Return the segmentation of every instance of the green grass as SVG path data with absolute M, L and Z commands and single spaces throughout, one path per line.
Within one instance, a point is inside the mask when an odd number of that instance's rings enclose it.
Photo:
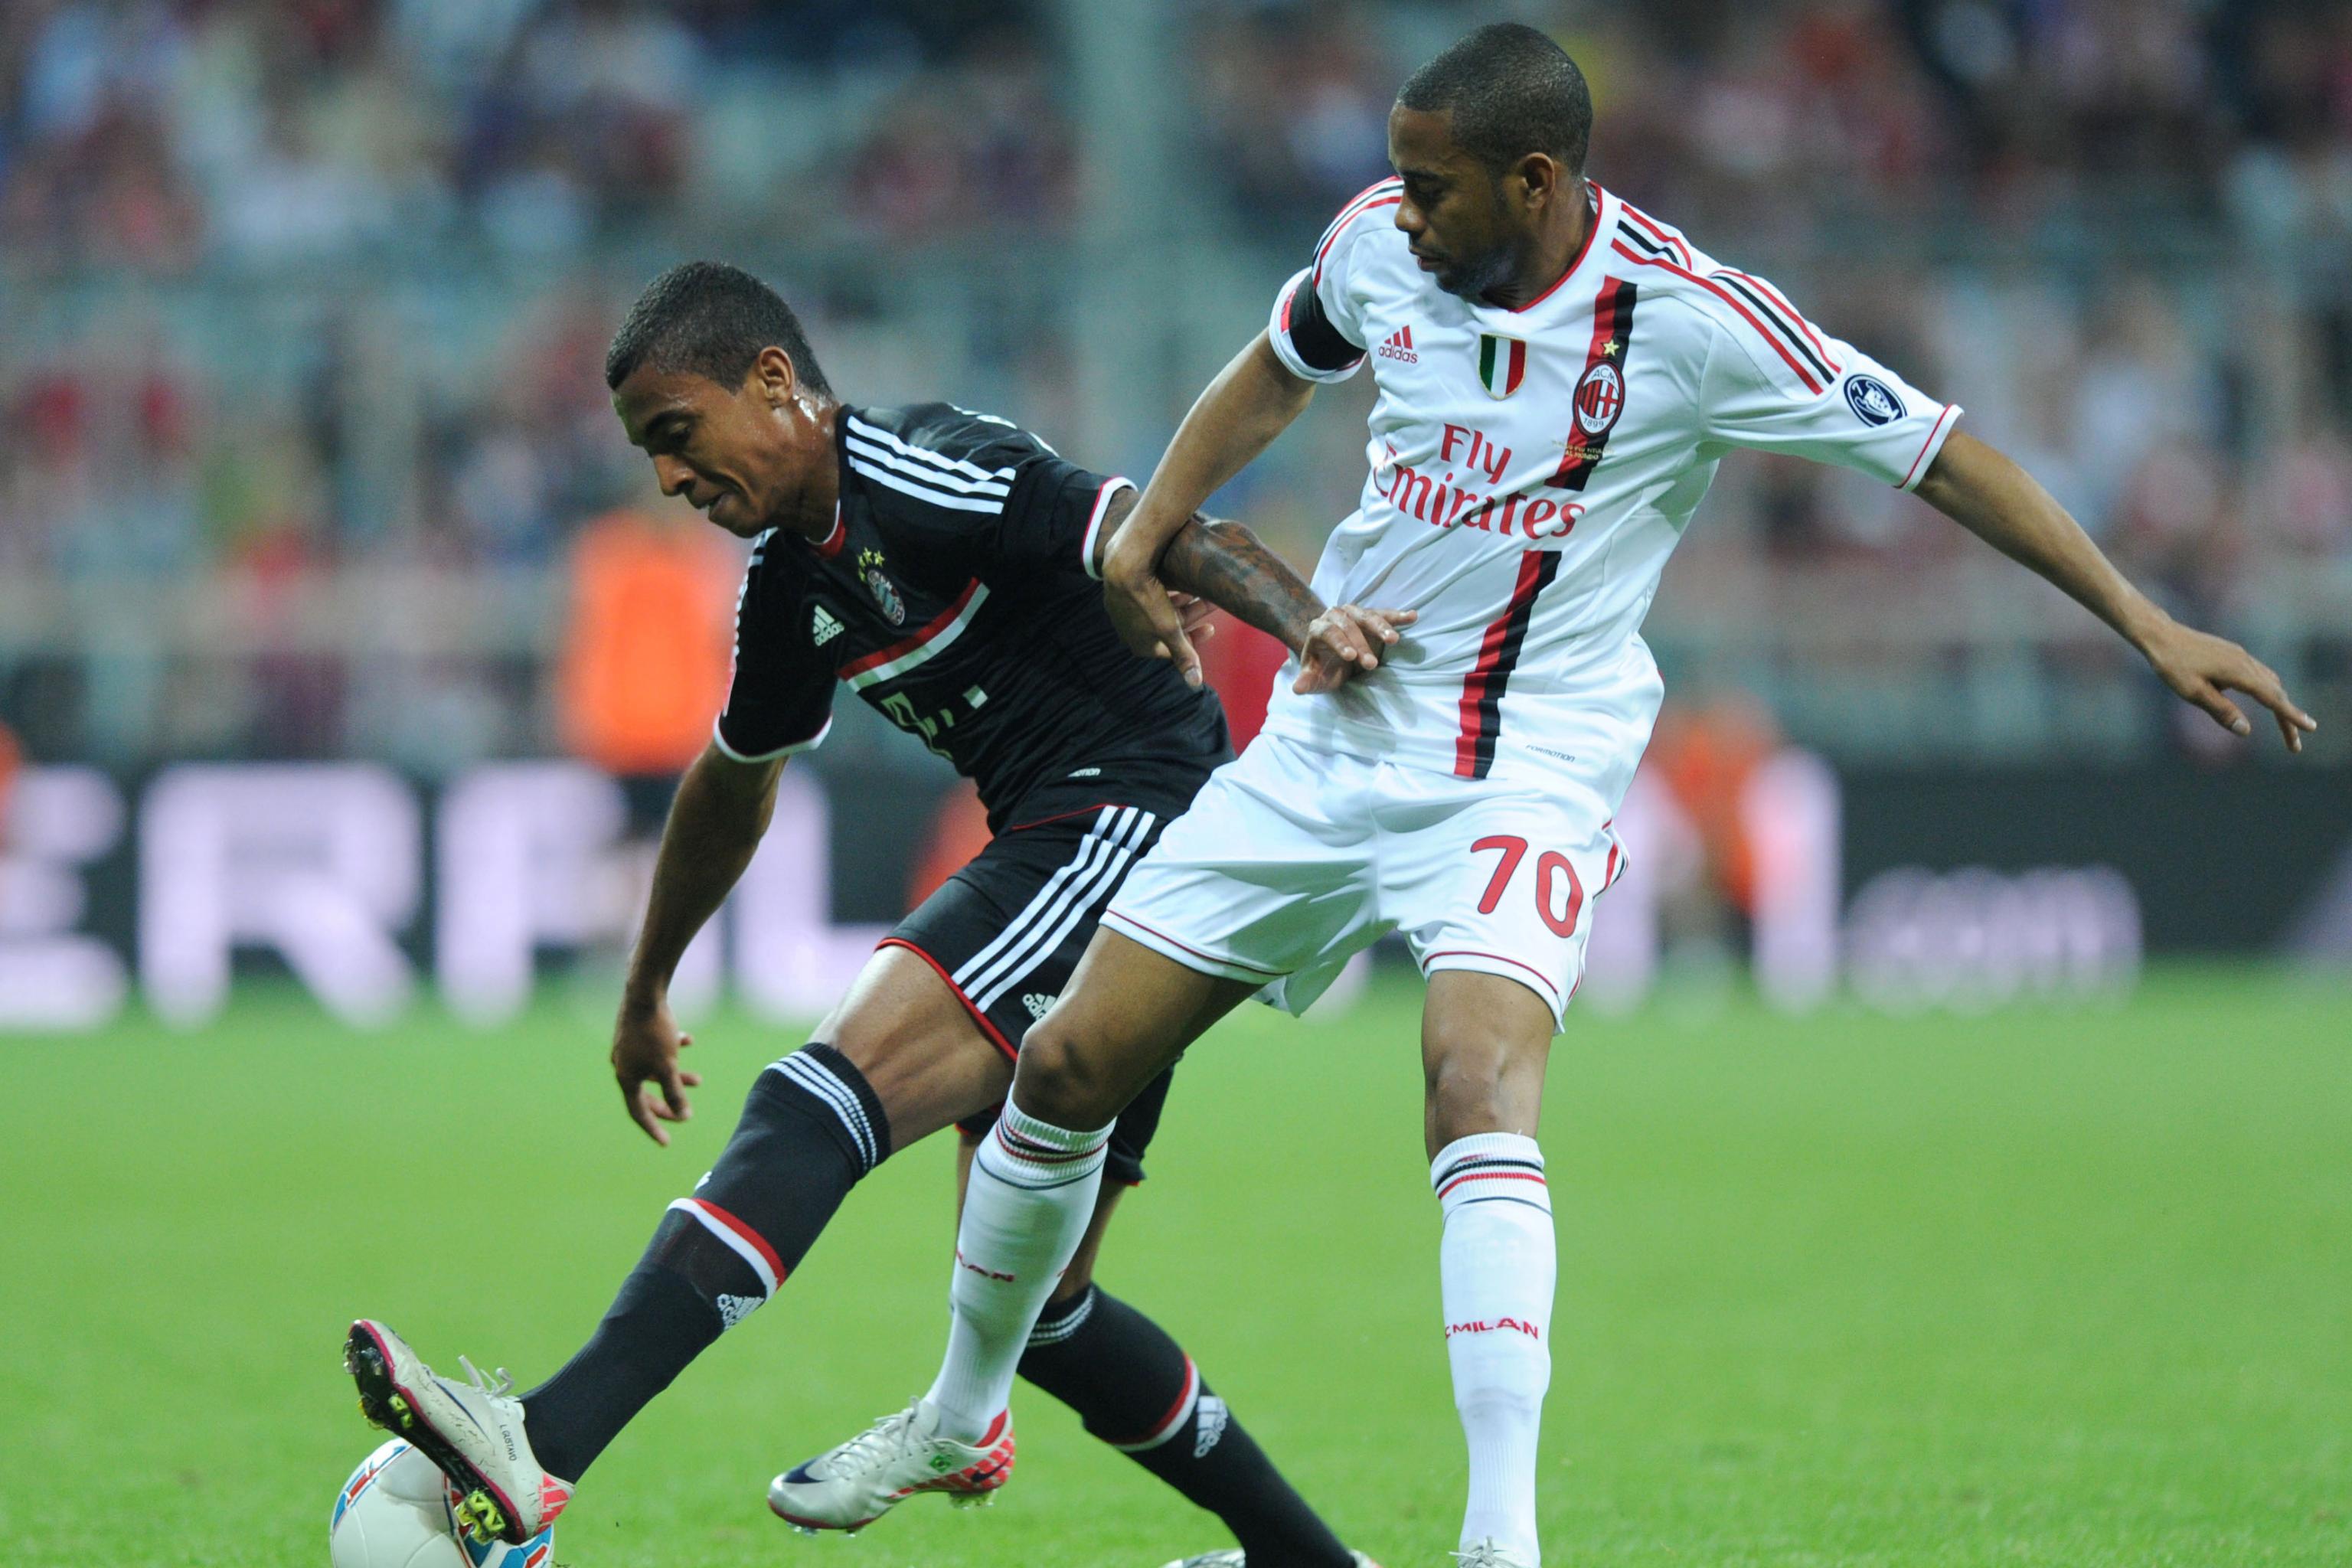
M 1549 1561 L 1569 1564 L 2341 1564 L 2352 1562 L 2352 996 L 2254 973 L 2162 973 L 2126 1008 L 1894 1020 L 1850 1011 L 1792 1021 L 1738 1005 L 1713 1017 L 1577 1016 L 1555 1059 L 1546 1131 L 1562 1258 L 1542 1485 Z M 10 1563 L 320 1563 L 332 1488 L 372 1443 L 337 1365 L 341 1327 L 356 1311 L 388 1317 L 433 1356 L 500 1362 L 535 1380 L 583 1338 L 667 1202 L 708 1167 L 751 1073 L 793 1039 L 735 1021 L 701 1031 L 699 1116 L 667 1153 L 626 1126 L 604 1075 L 599 1023 L 560 997 L 515 1029 L 475 1034 L 425 1016 L 378 1037 L 342 1033 L 295 996 L 261 993 L 198 1035 L 133 1022 L 98 1037 L 3 1041 L 16 1087 L 0 1121 L 0 1538 Z M 1437 1328 L 1434 1213 L 1421 1153 L 1412 987 L 1383 985 L 1349 1018 L 1308 1027 L 1253 1009 L 1204 1042 L 1181 1074 L 1147 1186 L 1122 1215 L 1101 1278 L 1167 1323 L 1310 1498 L 1391 1568 L 1441 1564 L 1454 1542 L 1463 1466 Z M 1022 1394 L 1022 1474 L 994 1510 L 967 1515 L 922 1500 L 855 1542 L 790 1538 L 764 1512 L 764 1479 L 925 1384 L 943 1331 L 951 1160 L 938 1140 L 896 1159 L 859 1192 L 779 1301 L 703 1358 L 606 1456 L 558 1533 L 565 1563 L 596 1564 L 1108 1564 L 1141 1568 L 1223 1542 L 1220 1531 L 1034 1394 Z

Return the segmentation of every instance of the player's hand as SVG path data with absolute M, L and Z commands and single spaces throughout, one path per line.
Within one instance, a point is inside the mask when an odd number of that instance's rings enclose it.
M 1328 607 L 1311 623 L 1300 657 L 1301 669 L 1293 689 L 1297 694 L 1308 695 L 1329 691 L 1379 668 L 1385 650 L 1401 640 L 1402 630 L 1418 620 L 1417 611 L 1369 609 L 1348 604 Z
M 2293 703 L 2274 672 L 2236 643 L 2169 621 L 2144 640 L 2141 649 L 2157 673 L 2179 697 L 2208 712 L 2216 721 L 2240 736 L 2251 735 L 2252 727 L 2243 710 L 2224 693 L 2241 691 L 2271 710 L 2288 751 L 2300 752 L 2303 734 L 2316 730 L 2315 721 Z
M 1215 637 L 1217 629 L 1213 618 L 1217 607 L 1192 594 L 1171 589 L 1168 591 L 1169 603 L 1178 612 L 1185 636 L 1197 643 Z
M 1126 647 L 1137 654 L 1171 660 L 1189 686 L 1198 688 L 1202 682 L 1202 671 L 1181 613 L 1171 602 L 1171 593 L 1157 574 L 1156 564 L 1147 556 L 1139 563 L 1139 551 L 1123 550 L 1115 539 L 1105 560 L 1103 574 L 1106 607 Z
M 692 1043 L 691 1037 L 679 1033 L 666 998 L 649 1002 L 625 1000 L 616 1024 L 610 1058 L 630 1117 L 656 1143 L 667 1147 L 671 1140 L 660 1122 L 681 1122 L 690 1118 L 691 1107 L 684 1089 L 700 1086 L 699 1075 L 678 1068 L 678 1052 Z

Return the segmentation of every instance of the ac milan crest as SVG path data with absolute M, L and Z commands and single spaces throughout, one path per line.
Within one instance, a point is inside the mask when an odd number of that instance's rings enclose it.
M 1490 396 L 1499 399 L 1507 397 L 1517 391 L 1524 381 L 1528 365 L 1528 345 L 1525 341 L 1493 332 L 1481 332 L 1479 340 L 1478 374 Z
M 1624 405 L 1624 383 L 1615 364 L 1604 360 L 1591 365 L 1580 379 L 1572 399 L 1578 427 L 1588 436 L 1602 436 L 1614 425 Z

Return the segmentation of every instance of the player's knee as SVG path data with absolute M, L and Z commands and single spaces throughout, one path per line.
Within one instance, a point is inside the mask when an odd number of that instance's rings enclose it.
M 1082 1042 L 1050 1013 L 1023 1040 L 1013 1091 L 1013 1101 L 1024 1112 L 1056 1126 L 1076 1129 L 1099 1126 L 1116 1115 L 1119 1106 L 1106 1102 L 1111 1091 L 1109 1078 L 1083 1047 Z
M 1430 1041 L 1425 1051 L 1425 1091 L 1430 1126 L 1438 1146 L 1464 1136 L 1496 1131 L 1531 1131 L 1539 1104 L 1542 1081 L 1542 1056 L 1499 1033 L 1472 1027 Z

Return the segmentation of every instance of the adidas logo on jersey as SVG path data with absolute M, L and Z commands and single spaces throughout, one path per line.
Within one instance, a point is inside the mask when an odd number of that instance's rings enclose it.
M 1057 1000 L 1057 994 L 1024 994 L 1022 1001 L 1024 1007 L 1034 1020 L 1041 1020 Z
M 735 1326 L 763 1303 L 764 1298 L 740 1296 L 722 1293 L 716 1296 L 716 1304 L 722 1321 L 722 1332 Z
M 1413 344 L 1410 325 L 1401 329 L 1381 343 L 1377 352 L 1380 356 L 1407 363 L 1418 363 L 1418 355 Z
M 814 645 L 821 647 L 844 631 L 844 626 L 821 605 L 814 607 L 811 623 L 811 634 Z

